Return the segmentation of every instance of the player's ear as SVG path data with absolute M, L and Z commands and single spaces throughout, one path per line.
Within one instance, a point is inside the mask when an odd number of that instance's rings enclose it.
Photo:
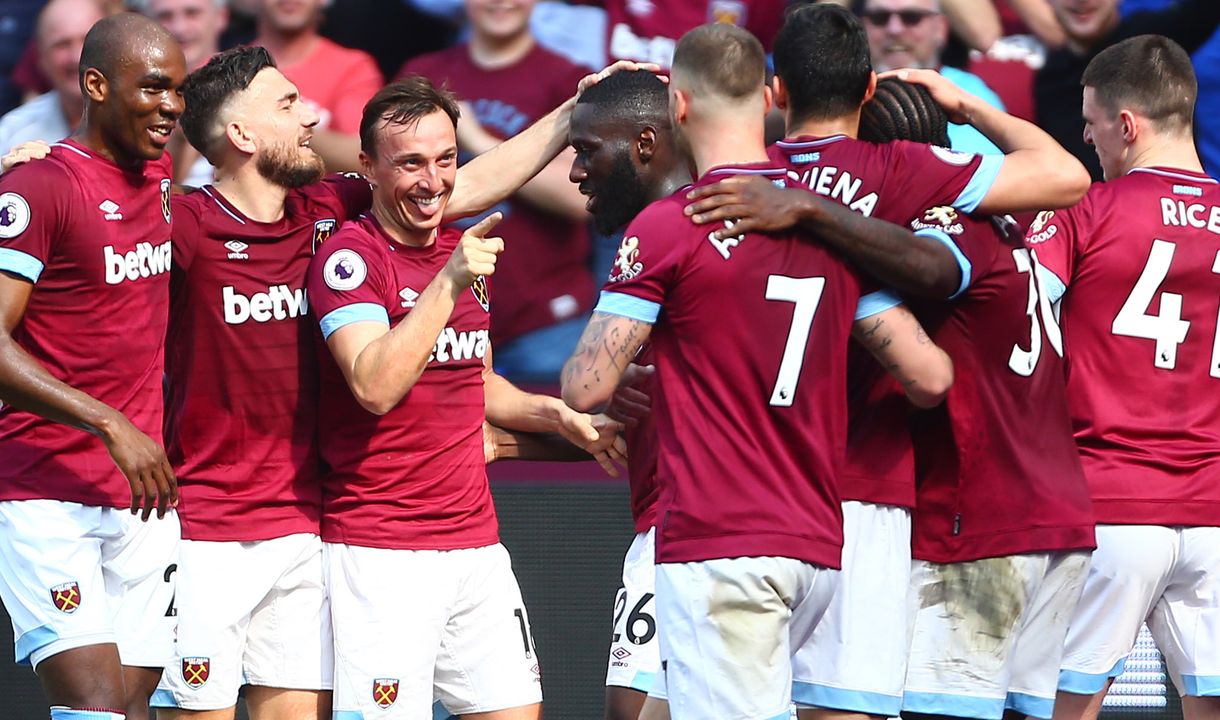
M 788 95 L 785 84 L 778 75 L 774 75 L 771 79 L 770 84 L 770 88 L 774 99 L 775 105 L 781 111 L 786 110 L 788 106 Z
M 1122 126 L 1122 132 L 1125 143 L 1129 145 L 1135 142 L 1141 129 L 1140 124 L 1141 119 L 1129 110 L 1124 109 L 1119 112 L 1119 120 Z
M 227 138 L 233 147 L 244 153 L 252 155 L 257 149 L 257 145 L 252 137 L 247 131 L 243 123 L 234 121 L 226 124 L 225 129 L 225 133 Z
M 768 86 L 764 86 L 763 90 L 764 108 L 764 113 L 769 113 L 773 106 L 773 98 L 772 89 Z
M 370 186 L 375 188 L 377 184 L 374 178 L 375 177 L 372 171 L 372 159 L 368 154 L 361 150 L 359 154 L 359 161 L 362 169 L 362 173 L 368 181 Z
M 646 125 L 640 132 L 636 140 L 636 152 L 641 163 L 648 163 L 653 156 L 656 150 L 656 146 L 657 134 L 655 128 Z
M 683 90 L 671 89 L 673 96 L 672 108 L 673 114 L 673 120 L 680 125 L 685 124 L 689 109 L 689 98 Z
M 89 68 L 85 71 L 82 83 L 84 92 L 89 99 L 94 102 L 103 102 L 106 98 L 108 94 L 108 82 L 100 70 L 93 68 Z
M 876 91 L 878 80 L 876 72 L 870 71 L 870 79 L 861 105 L 865 104 L 871 100 L 874 96 Z

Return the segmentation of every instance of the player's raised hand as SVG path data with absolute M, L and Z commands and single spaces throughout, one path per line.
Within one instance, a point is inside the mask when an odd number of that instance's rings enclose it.
M 0 172 L 6 172 L 15 166 L 23 163 L 44 158 L 50 153 L 50 145 L 45 142 L 36 140 L 22 143 L 14 147 L 0 159 Z
M 498 237 L 489 237 L 488 234 L 503 217 L 502 213 L 496 211 L 466 230 L 443 270 L 459 288 L 469 287 L 481 276 L 489 276 L 494 273 L 497 256 L 504 248 L 504 241 Z
M 655 372 L 655 366 L 630 363 L 625 371 L 605 413 L 608 417 L 628 427 L 636 427 L 651 411 L 651 398 L 643 389 Z
M 138 429 L 122 414 L 116 412 L 112 422 L 108 424 L 101 436 L 112 459 L 128 481 L 132 491 L 131 513 L 135 514 L 142 509 L 142 520 L 147 521 L 155 508 L 158 518 L 163 518 L 168 508 L 176 506 L 178 501 L 178 489 L 175 475 L 161 446 Z
M 950 122 L 961 124 L 971 124 L 971 104 L 977 100 L 974 96 L 963 90 L 936 70 L 907 68 L 884 72 L 878 76 L 879 80 L 893 77 L 903 81 L 922 86 L 931 94 L 934 101 L 944 109 Z
M 724 227 L 714 230 L 712 234 L 720 240 L 750 232 L 777 232 L 793 228 L 800 222 L 802 209 L 818 199 L 810 193 L 802 189 L 777 187 L 772 181 L 760 176 L 738 176 L 695 188 L 686 195 L 692 201 L 683 211 L 697 224 L 724 223 Z

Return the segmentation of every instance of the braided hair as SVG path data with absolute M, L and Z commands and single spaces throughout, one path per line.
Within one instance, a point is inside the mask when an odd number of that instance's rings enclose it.
M 948 147 L 950 143 L 947 132 L 947 115 L 924 87 L 894 78 L 888 78 L 878 82 L 873 98 L 862 107 L 859 134 L 860 139 L 877 143 L 884 143 L 899 139 Z

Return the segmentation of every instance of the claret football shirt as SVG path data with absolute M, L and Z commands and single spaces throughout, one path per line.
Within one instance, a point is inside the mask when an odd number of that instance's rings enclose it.
M 799 235 L 766 236 L 751 234 L 717 241 L 683 214 L 686 194 L 682 191 L 649 206 L 630 224 L 597 309 L 654 324 L 650 340 L 655 354 L 657 389 L 653 404 L 658 439 L 657 479 L 661 492 L 657 508 L 657 562 L 683 562 L 743 556 L 784 556 L 831 568 L 839 566 L 843 531 L 836 480 L 846 438 L 846 349 L 854 318 L 894 306 L 896 300 L 879 296 L 861 304 L 859 278 L 840 257 Z M 760 174 L 782 185 L 788 176 L 784 169 L 767 163 L 711 169 L 698 185 L 741 174 Z
M 943 404 L 914 414 L 911 425 L 916 462 L 917 503 L 912 518 L 912 553 L 915 558 L 944 564 L 1024 553 L 1094 548 L 1094 522 L 1089 495 L 1068 419 L 1061 332 L 1036 271 L 1035 260 L 1013 223 L 998 219 L 974 219 L 947 206 L 932 207 L 911 225 L 920 234 L 932 234 L 958 247 L 969 268 L 962 290 L 952 302 L 925 302 L 913 306 L 934 342 L 952 358 L 956 377 Z
M 482 278 L 462 293 L 445 328 L 440 333 L 423 373 L 399 404 L 382 417 L 360 407 L 328 349 L 323 345 L 319 445 L 328 470 L 324 479 L 322 538 L 327 542 L 379 548 L 445 550 L 485 546 L 498 542 L 498 525 L 486 475 L 482 431 L 485 409 L 482 372 L 489 345 L 489 315 L 487 282 Z M 461 238 L 460 230 L 442 229 L 432 244 L 424 247 L 405 246 L 390 239 L 373 217 L 367 215 L 341 229 L 312 261 L 307 279 L 311 306 L 325 337 L 353 322 L 377 321 L 394 327 L 410 314 L 422 292 L 444 266 Z
M 281 220 L 264 224 L 247 217 L 212 186 L 173 199 L 174 265 L 171 284 L 170 323 L 166 344 L 166 448 L 180 483 L 179 514 L 185 539 L 216 541 L 252 541 L 302 533 L 318 533 L 321 490 L 316 448 L 318 382 L 313 323 L 308 320 L 309 299 L 304 285 L 309 262 L 342 223 L 369 208 L 372 192 L 362 177 L 336 175 L 288 193 Z
M 0 270 L 35 284 L 26 311 L 13 336 L 19 345 L 56 378 L 123 413 L 140 430 L 153 439 L 160 439 L 162 416 L 163 341 L 166 328 L 171 258 L 170 157 L 144 163 L 141 171 L 127 171 L 70 138 L 55 144 L 46 160 L 22 165 L 0 176 Z M 91 434 L 0 403 L 0 500 L 50 499 L 121 508 L 131 503 L 131 490 L 101 441 Z
M 778 141 L 769 150 L 772 160 L 785 165 L 795 172 L 800 185 L 819 195 L 834 200 L 863 215 L 905 226 L 931 206 L 947 205 L 969 213 L 974 210 L 992 186 L 1004 157 L 971 155 L 929 145 L 900 141 L 876 144 L 836 135 L 819 138 L 804 136 Z M 849 364 L 849 424 L 847 459 L 842 478 L 843 499 L 911 507 L 914 503 L 914 460 L 906 421 L 911 408 L 900 386 L 857 343 L 852 343 Z
M 1220 526 L 1220 341 L 1217 337 L 1217 314 L 1220 307 L 1220 190 L 1215 179 L 1198 173 L 1150 166 L 1105 183 L 1096 183 L 1077 207 L 1040 214 L 1028 230 L 1027 242 L 1045 270 L 1055 298 L 1062 295 L 1062 324 L 1068 371 L 1068 397 L 1075 435 L 1100 523 Z

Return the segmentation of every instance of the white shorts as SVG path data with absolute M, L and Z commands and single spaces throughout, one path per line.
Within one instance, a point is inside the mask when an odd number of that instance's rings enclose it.
M 333 653 L 329 606 L 323 583 L 322 543 L 316 534 L 297 534 L 284 537 L 252 542 L 217 542 L 182 540 L 177 580 L 178 631 L 175 660 L 166 669 L 151 702 L 154 707 L 176 707 L 191 710 L 215 710 L 235 706 L 239 688 L 245 684 L 285 689 L 330 690 L 333 677 Z
M 98 507 L 52 500 L 0 501 L 0 595 L 13 623 L 17 662 L 34 665 L 62 651 L 98 644 L 117 643 L 122 664 L 134 667 L 164 667 L 173 657 L 174 612 L 174 567 L 178 558 L 180 528 L 176 511 L 144 522 L 126 509 Z
M 1096 532 L 1098 545 L 1079 605 L 1071 622 L 1059 683 L 1060 690 L 1080 694 L 1094 694 L 1104 689 L 1109 678 L 1120 675 L 1142 624 L 1146 621 L 1157 646 L 1165 658 L 1167 668 L 1180 694 L 1195 696 L 1220 696 L 1220 528 L 1099 525 Z
M 748 557 L 685 563 L 657 564 L 657 606 L 663 674 L 672 720 L 719 718 L 723 720 L 789 720 L 791 707 L 793 654 L 808 642 L 831 601 L 838 572 L 793 559 L 780 557 Z
M 653 685 L 660 666 L 659 641 L 657 637 L 655 606 L 655 527 L 646 532 L 637 534 L 624 559 L 622 578 L 623 584 L 615 597 L 612 642 L 610 648 L 606 685 L 628 688 L 647 693 Z
M 911 518 L 908 508 L 851 501 L 842 504 L 845 541 L 837 589 L 821 623 L 815 629 L 811 643 L 797 652 L 793 660 L 793 698 L 798 705 L 896 718 L 901 710 L 909 642 L 907 599 L 911 566 L 910 551 Z
M 539 667 L 526 612 L 508 554 L 502 545 L 445 551 L 380 549 L 325 543 L 324 554 L 335 637 L 335 674 L 333 704 L 336 718 L 362 718 L 428 720 L 433 717 L 433 700 L 440 700 L 445 710 L 457 716 L 537 704 L 542 698 Z
M 1068 622 L 1080 595 L 1089 566 L 1089 551 L 1022 554 L 947 565 L 913 560 L 909 601 L 912 618 L 912 640 L 903 709 L 910 712 L 998 720 L 1007 708 L 1037 718 L 1050 719 Z

